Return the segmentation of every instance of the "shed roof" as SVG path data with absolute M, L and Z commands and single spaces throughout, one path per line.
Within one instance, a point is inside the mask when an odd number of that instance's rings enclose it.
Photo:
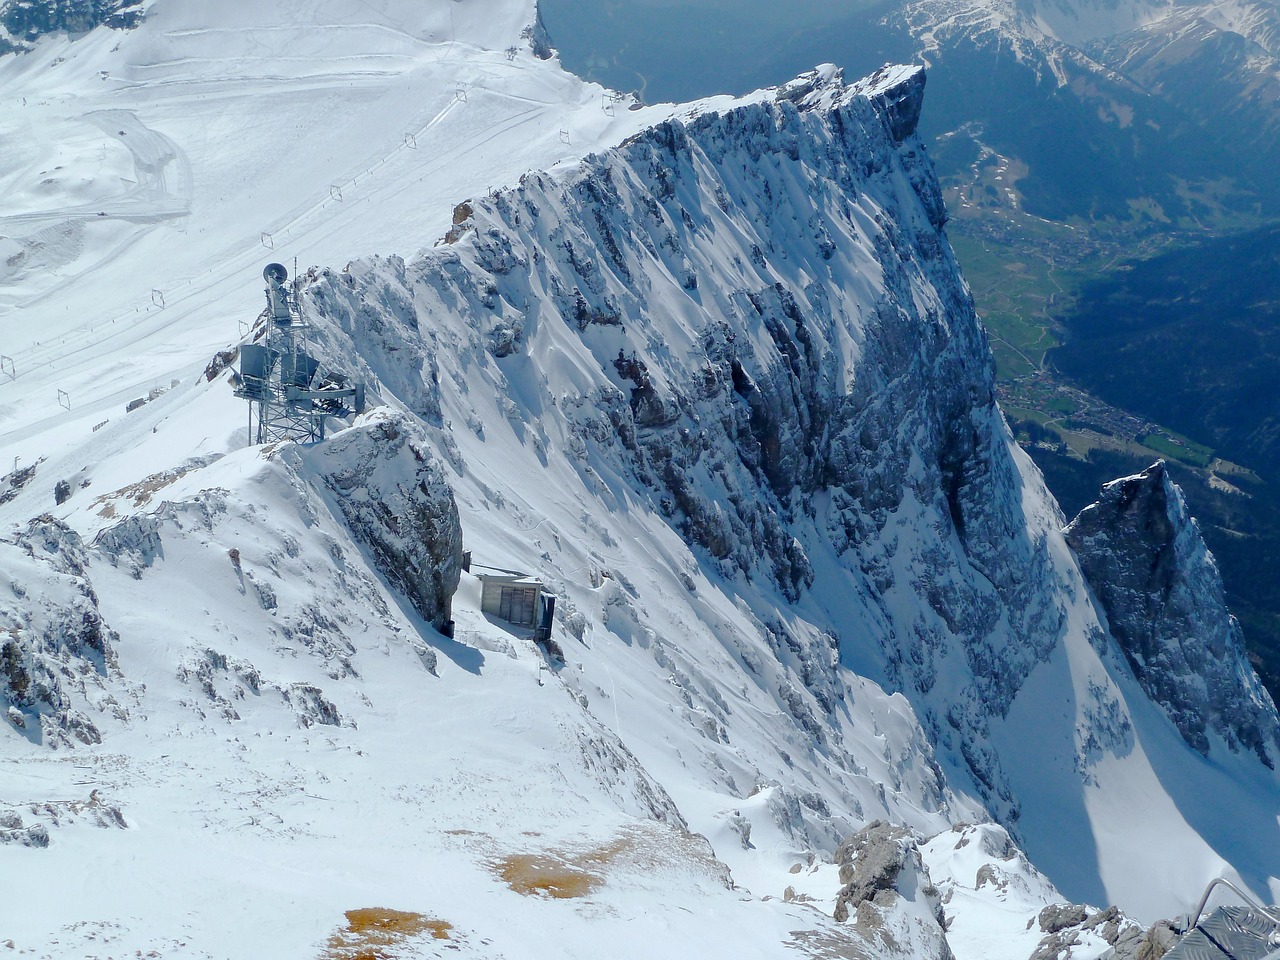
M 542 587 L 542 581 L 529 575 L 509 572 L 498 573 L 494 572 L 487 573 L 475 573 L 476 577 L 483 582 L 493 582 L 506 585 L 531 586 Z

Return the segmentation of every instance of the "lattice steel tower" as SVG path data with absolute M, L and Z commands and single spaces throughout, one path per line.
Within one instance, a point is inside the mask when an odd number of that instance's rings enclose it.
M 249 426 L 252 442 L 263 443 L 285 440 L 312 442 L 324 439 L 326 418 L 362 412 L 364 405 L 364 386 L 340 373 L 326 370 L 307 351 L 308 326 L 300 310 L 297 279 L 288 287 L 288 270 L 280 263 L 269 263 L 263 271 L 267 304 L 265 342 L 246 343 L 240 347 L 240 383 L 235 394 L 249 402 Z M 254 427 L 256 406 L 256 435 Z

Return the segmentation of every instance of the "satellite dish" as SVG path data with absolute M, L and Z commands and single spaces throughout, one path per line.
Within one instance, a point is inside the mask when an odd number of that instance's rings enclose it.
M 263 269 L 263 276 L 266 281 L 283 285 L 288 278 L 288 273 L 284 265 L 277 263 L 270 263 Z

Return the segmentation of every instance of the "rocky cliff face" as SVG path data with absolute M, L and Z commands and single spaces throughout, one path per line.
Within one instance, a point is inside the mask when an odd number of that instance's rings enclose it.
M 453 595 L 458 587 L 462 561 L 462 534 L 458 513 L 444 469 L 411 419 L 382 410 L 375 412 L 328 443 L 305 452 L 304 458 L 326 485 L 355 538 L 370 551 L 375 567 L 411 602 L 422 618 L 438 628 L 449 622 Z
M 770 640 L 787 671 L 770 684 L 809 739 L 831 746 L 846 690 L 840 666 L 856 665 L 911 693 L 932 736 L 1002 816 L 1018 807 L 988 740 L 988 722 L 1005 713 L 1026 676 L 1060 643 L 1066 628 L 1061 598 L 1068 580 L 1048 545 L 1060 522 L 1037 477 L 1021 465 L 995 404 L 989 346 L 942 230 L 945 215 L 933 171 L 914 133 L 925 83 L 922 70 L 888 68 L 856 85 L 822 69 L 756 102 L 661 123 L 567 175 L 530 174 L 517 189 L 460 205 L 446 243 L 417 261 L 375 260 L 317 274 L 307 297 L 358 349 L 382 392 L 454 427 L 437 433 L 446 451 L 464 424 L 483 442 L 490 396 L 548 474 L 593 498 L 628 488 L 700 552 L 707 567 L 743 593 L 810 609 L 817 628 L 774 625 Z
M 706 103 L 563 171 L 527 174 L 519 186 L 458 204 L 447 237 L 418 259 L 376 258 L 313 273 L 305 292 L 324 349 L 353 363 L 383 402 L 412 409 L 449 467 L 463 514 L 548 580 L 574 637 L 638 644 L 680 690 L 682 716 L 713 779 L 738 796 L 744 779 L 769 789 L 775 826 L 798 843 L 831 849 L 876 807 L 921 826 L 976 800 L 1054 873 L 1075 870 L 1076 857 L 1060 847 L 1063 818 L 1092 830 L 1075 797 L 1087 786 L 1102 790 L 1121 817 L 1139 775 L 1108 773 L 1152 732 L 1121 652 L 1105 629 L 1062 533 L 1063 520 L 1037 473 L 1013 443 L 995 402 L 989 345 L 944 234 L 945 214 L 932 168 L 915 133 L 925 81 L 922 70 L 890 67 L 854 85 L 826 67 L 783 87 L 718 110 Z M 870 790 L 857 676 L 910 701 L 912 724 L 884 743 L 879 786 Z M 743 760 L 735 698 L 754 688 L 775 710 L 757 733 L 782 753 Z M 585 587 L 583 570 L 609 571 L 608 602 Z M 1108 895 L 1082 873 L 1069 894 L 1082 901 Z M 722 595 L 734 612 L 711 614 L 707 602 Z M 687 546 L 682 556 L 663 545 L 672 533 Z M 730 652 L 711 679 L 704 665 Z M 746 846 L 751 825 L 732 815 Z
M 1187 742 L 1207 755 L 1211 736 L 1221 737 L 1232 750 L 1248 749 L 1272 768 L 1280 754 L 1280 723 L 1274 703 L 1247 661 L 1238 622 L 1228 612 L 1217 567 L 1187 509 L 1180 490 L 1168 476 L 1161 461 L 1139 474 L 1107 483 L 1098 502 L 1084 509 L 1067 528 L 1068 541 L 1077 554 L 1086 577 L 1105 612 L 1110 628 L 1144 690 L 1162 706 Z

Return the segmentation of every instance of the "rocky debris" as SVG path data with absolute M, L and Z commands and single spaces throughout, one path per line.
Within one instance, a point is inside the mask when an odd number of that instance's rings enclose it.
M 0 506 L 13 500 L 24 487 L 34 479 L 38 466 L 45 458 L 41 459 L 25 467 L 17 468 L 0 478 Z
M 38 823 L 26 827 L 18 817 L 17 826 L 12 828 L 4 826 L 5 820 L 4 816 L 0 814 L 0 844 L 15 844 L 28 847 L 44 848 L 49 846 L 50 838 L 48 830 L 44 824 Z
M 1221 737 L 1232 750 L 1249 749 L 1271 768 L 1280 756 L 1280 720 L 1274 703 L 1247 661 L 1240 626 L 1227 610 L 1221 577 L 1182 496 L 1160 460 L 1140 474 L 1107 483 L 1098 502 L 1084 509 L 1066 529 L 1066 536 L 1132 670 L 1148 695 L 1162 706 L 1190 746 L 1207 755 L 1210 733 Z
M 874 821 L 837 847 L 835 859 L 840 869 L 840 880 L 844 885 L 837 896 L 834 917 L 839 923 L 849 922 L 869 941 L 885 951 L 885 955 L 954 960 L 945 934 L 946 919 L 939 893 L 930 880 L 915 838 L 907 828 L 881 821 Z
M 325 698 L 322 690 L 310 684 L 296 683 L 281 691 L 286 700 L 294 709 L 302 726 L 309 727 L 315 724 L 331 726 L 342 726 L 343 719 L 336 706 Z
M 17 810 L 0 810 L 0 843 L 42 848 L 50 846 L 50 829 L 84 821 L 99 828 L 110 829 L 128 829 L 128 824 L 119 807 L 107 801 L 97 789 L 93 789 L 87 799 L 75 800 L 38 801 L 24 804 L 24 809 L 35 821 L 28 824 Z
M 319 687 L 305 683 L 277 683 L 265 678 L 255 666 L 242 658 L 228 656 L 212 649 L 207 649 L 190 654 L 177 669 L 177 676 L 180 681 L 198 690 L 200 698 L 182 701 L 205 719 L 211 709 L 229 723 L 243 719 L 235 705 L 245 703 L 250 696 L 256 698 L 272 692 L 291 708 L 300 725 L 305 728 L 315 725 L 355 727 L 355 722 L 345 718 Z
M 0 566 L 10 579 L 6 589 L 0 584 L 0 701 L 13 731 L 53 747 L 100 743 L 102 736 L 90 713 L 104 712 L 125 720 L 129 713 L 109 690 L 107 680 L 118 675 L 115 650 L 116 636 L 104 620 L 88 572 L 89 558 L 81 538 L 62 522 L 47 515 L 34 519 L 11 540 L 0 540 Z
M 1143 939 L 1141 926 L 1125 916 L 1114 906 L 1102 910 L 1084 905 L 1062 903 L 1045 906 L 1035 918 L 1027 923 L 1029 930 L 1034 922 L 1045 935 L 1028 960 L 1070 960 L 1075 955 L 1074 948 L 1085 947 L 1088 956 L 1096 956 L 1098 939 L 1107 945 L 1103 956 L 1108 960 L 1136 960 Z
M 378 571 L 409 600 L 424 620 L 440 628 L 450 620 L 452 599 L 461 577 L 462 535 L 458 511 L 445 472 L 425 434 L 411 419 L 382 407 L 361 418 L 352 427 L 301 453 L 302 460 L 327 487 L 355 538 L 366 546 Z

